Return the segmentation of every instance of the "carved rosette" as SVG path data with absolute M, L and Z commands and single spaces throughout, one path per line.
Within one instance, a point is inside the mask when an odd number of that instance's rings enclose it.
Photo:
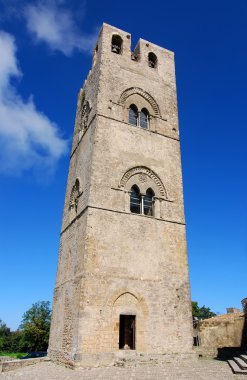
M 147 182 L 147 179 L 146 174 L 145 176 L 142 172 L 141 174 L 139 174 L 138 178 L 141 183 L 143 183 Z

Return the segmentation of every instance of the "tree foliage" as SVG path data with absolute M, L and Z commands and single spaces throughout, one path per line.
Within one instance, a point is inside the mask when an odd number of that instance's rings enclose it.
M 205 307 L 205 305 L 201 307 L 199 307 L 198 302 L 192 301 L 192 316 L 200 320 L 203 319 L 207 319 L 216 316 L 216 313 L 212 312 L 210 309 L 210 308 Z
M 42 351 L 47 350 L 48 344 L 50 327 L 51 319 L 51 310 L 49 301 L 41 301 L 32 305 L 30 309 L 24 313 L 23 317 L 22 322 L 19 328 L 22 333 L 22 338 L 20 342 L 22 349 L 26 349 L 28 351 Z
M 0 337 L 9 336 L 10 334 L 10 328 L 8 328 L 6 324 L 0 319 Z
M 0 318 L 0 351 L 11 352 L 43 351 L 46 351 L 48 346 L 49 334 L 51 318 L 51 313 L 50 302 L 46 301 L 39 301 L 41 302 L 34 303 L 31 308 L 24 313 L 20 327 L 17 331 L 11 331 L 4 322 Z
M 0 351 L 4 351 L 8 349 L 9 344 L 10 330 L 4 322 L 0 319 Z

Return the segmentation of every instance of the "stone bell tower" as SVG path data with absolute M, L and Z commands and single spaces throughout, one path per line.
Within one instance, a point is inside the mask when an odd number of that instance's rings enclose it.
M 60 249 L 56 285 L 54 293 L 52 322 L 49 347 L 49 354 L 52 359 L 73 366 L 90 366 L 113 363 L 116 356 L 160 355 L 192 352 L 192 322 L 187 257 L 177 109 L 174 57 L 172 52 L 141 39 L 132 54 L 130 34 L 104 23 L 94 53 L 92 68 L 78 96 L 77 111 L 61 232 Z

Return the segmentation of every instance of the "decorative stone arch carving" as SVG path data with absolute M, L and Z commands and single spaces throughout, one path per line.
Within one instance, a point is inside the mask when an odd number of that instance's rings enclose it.
M 159 190 L 161 196 L 167 199 L 167 194 L 166 189 L 163 183 L 159 177 L 155 172 L 148 168 L 144 166 L 138 166 L 128 170 L 123 176 L 120 181 L 119 186 L 121 188 L 125 188 L 127 183 L 132 176 L 139 174 L 138 180 L 141 182 L 145 180 L 145 176 L 147 176 L 152 179 L 152 180 L 156 185 Z
M 110 297 L 107 297 L 106 302 L 107 305 L 111 307 L 113 307 L 119 298 L 127 294 L 131 296 L 136 299 L 137 302 L 139 302 L 139 297 L 136 295 L 130 290 L 124 287 L 124 288 L 119 289 L 116 291 L 114 291 Z
M 152 108 L 156 117 L 161 117 L 161 115 L 159 107 L 157 103 L 153 97 L 148 93 L 140 88 L 136 87 L 132 87 L 128 89 L 127 89 L 123 92 L 122 93 L 119 99 L 119 103 L 123 105 L 128 97 L 134 94 L 138 94 L 148 101 Z
M 82 105 L 81 113 L 81 117 L 80 130 L 86 130 L 88 125 L 88 120 L 91 109 L 89 102 L 86 100 L 85 99 Z
M 70 210 L 74 209 L 76 213 L 77 212 L 78 200 L 78 199 L 82 192 L 79 178 L 76 178 L 76 179 L 71 191 L 69 205 L 69 210 Z
M 113 304 L 115 305 L 119 303 L 120 302 L 121 304 L 121 300 L 126 300 L 124 301 L 128 300 L 128 304 L 134 303 L 138 303 L 139 301 L 138 299 L 133 293 L 129 292 L 125 292 L 121 294 L 116 298 L 116 299 Z
M 141 295 L 132 289 L 126 287 L 122 287 L 116 291 L 107 299 L 106 304 L 110 307 L 114 307 L 114 306 L 120 298 L 127 295 L 133 297 L 133 301 L 135 299 L 136 301 L 140 306 L 143 312 L 146 314 L 148 310 L 148 307 L 145 300 L 144 299 Z
M 86 130 L 88 126 L 88 121 L 90 113 L 92 108 L 89 101 L 86 99 L 84 90 L 80 90 L 77 106 L 76 125 L 76 129 L 79 134 L 79 139 Z

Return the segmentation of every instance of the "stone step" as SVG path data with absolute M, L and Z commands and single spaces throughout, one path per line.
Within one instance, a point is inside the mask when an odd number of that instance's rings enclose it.
M 233 360 L 228 360 L 228 364 L 229 364 L 232 370 L 235 374 L 247 374 L 247 370 L 245 370 L 241 369 L 237 363 Z
M 247 355 L 246 354 L 242 354 L 241 353 L 240 358 L 247 363 Z
M 247 370 L 247 363 L 239 357 L 234 357 L 233 360 L 238 364 L 241 369 Z

